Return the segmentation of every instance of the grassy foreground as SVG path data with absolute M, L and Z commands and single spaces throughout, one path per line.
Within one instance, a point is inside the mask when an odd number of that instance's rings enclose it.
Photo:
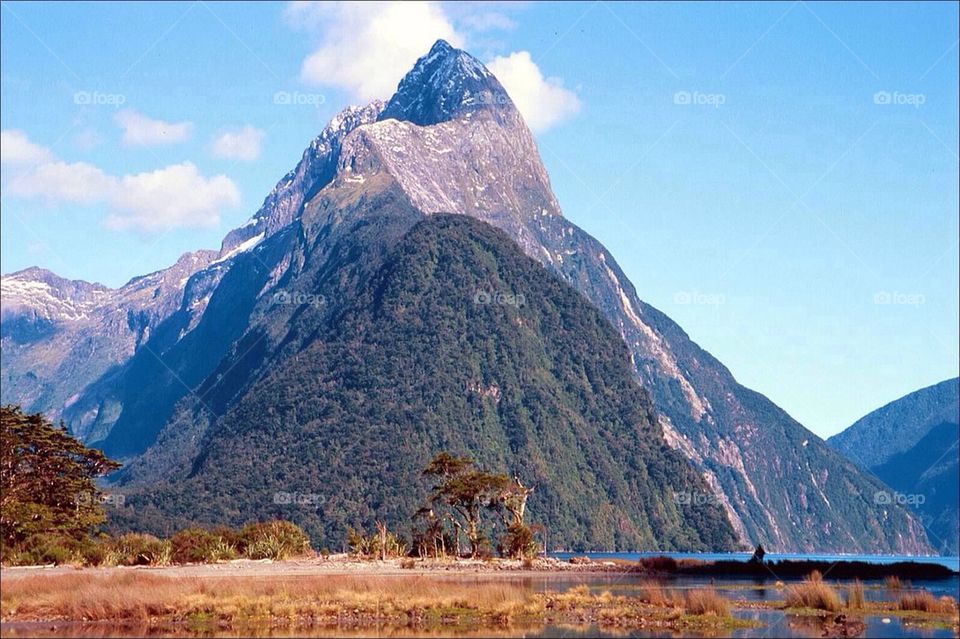
M 319 628 L 366 628 L 395 624 L 416 629 L 446 628 L 470 629 L 521 626 L 594 624 L 606 628 L 646 628 L 668 630 L 731 628 L 751 624 L 732 618 L 728 601 L 709 589 L 682 594 L 664 592 L 652 585 L 648 596 L 632 597 L 615 596 L 607 592 L 594 594 L 584 585 L 562 592 L 537 593 L 519 583 L 495 579 L 468 581 L 421 575 L 384 577 L 372 575 L 292 576 L 171 577 L 131 570 L 99 574 L 34 575 L 4 582 L 0 601 L 3 622 L 44 622 L 119 623 L 189 632 Z

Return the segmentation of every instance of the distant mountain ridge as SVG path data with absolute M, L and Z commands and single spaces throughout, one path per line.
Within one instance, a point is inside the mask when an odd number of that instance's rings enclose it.
M 879 492 L 876 498 L 882 502 L 901 501 L 913 507 L 926 527 L 931 542 L 941 554 L 956 555 L 960 546 L 960 439 L 960 378 L 954 378 L 911 393 L 868 414 L 845 430 L 829 439 L 829 444 L 884 481 L 891 489 Z
M 101 434 L 107 452 L 131 456 L 150 450 L 123 473 L 130 485 L 163 477 L 158 469 L 201 468 L 204 446 L 220 419 L 274 367 L 299 353 L 313 337 L 299 319 L 314 316 L 315 328 L 330 320 L 378 268 L 392 247 L 424 217 L 439 213 L 465 214 L 503 230 L 524 252 L 580 292 L 605 316 L 626 343 L 637 378 L 652 395 L 666 443 L 683 453 L 703 476 L 710 493 L 699 497 L 721 504 L 742 542 L 761 542 L 771 550 L 920 553 L 929 550 L 922 528 L 900 507 L 878 508 L 868 497 L 884 486 L 835 452 L 763 396 L 739 385 L 724 366 L 696 345 L 673 321 L 643 302 L 613 258 L 599 242 L 563 218 L 532 136 L 498 80 L 471 56 L 440 41 L 413 68 L 387 103 L 345 110 L 309 148 L 297 168 L 284 178 L 249 224 L 228 234 L 220 253 L 233 251 L 228 268 L 198 319 L 186 312 L 172 315 L 152 334 L 150 346 L 89 386 L 64 413 L 72 427 Z M 314 304 L 273 304 L 277 292 Z M 362 246 L 366 262 L 354 262 Z

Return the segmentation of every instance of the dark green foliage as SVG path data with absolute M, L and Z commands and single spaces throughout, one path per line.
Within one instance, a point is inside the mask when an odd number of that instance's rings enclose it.
M 537 542 L 534 529 L 524 524 L 514 522 L 509 525 L 506 532 L 501 541 L 499 549 L 500 554 L 507 557 L 521 560 L 527 558 L 536 557 L 540 551 L 540 547 Z
M 165 565 L 171 563 L 172 555 L 172 549 L 170 540 L 162 540 L 150 534 L 127 533 L 109 542 L 108 546 L 115 555 L 114 560 L 117 564 L 126 566 L 149 565 Z
M 529 505 L 552 548 L 700 550 L 733 549 L 736 540 L 721 508 L 711 503 L 677 504 L 677 492 L 709 494 L 709 489 L 681 455 L 666 445 L 647 393 L 635 382 L 626 348 L 617 332 L 582 296 L 525 255 L 501 231 L 466 217 L 435 215 L 417 225 L 394 246 L 391 254 L 344 305 L 345 310 L 320 323 L 310 307 L 293 315 L 285 327 L 291 346 L 268 373 L 239 397 L 232 409 L 205 429 L 201 447 L 182 482 L 151 486 L 127 497 L 124 525 L 160 527 L 192 522 L 240 524 L 249 517 L 283 517 L 301 524 L 317 545 L 342 545 L 348 527 L 370 529 L 378 518 L 394 529 L 411 526 L 411 516 L 430 496 L 419 474 L 438 450 L 465 451 L 483 468 L 504 469 L 537 486 Z M 277 504 L 273 497 L 279 491 L 321 496 L 308 504 Z M 354 263 L 370 262 L 361 254 L 350 256 Z
M 435 478 L 437 482 L 430 497 L 431 503 L 447 507 L 461 520 L 471 546 L 471 557 L 477 557 L 485 538 L 481 518 L 484 510 L 498 508 L 500 497 L 510 483 L 507 475 L 491 473 L 475 468 L 473 460 L 467 457 L 457 457 L 445 452 L 435 457 L 425 469 L 424 474 Z
M 97 450 L 89 449 L 68 434 L 65 429 L 55 427 L 40 414 L 26 415 L 17 406 L 0 407 L 0 529 L 4 560 L 22 551 L 33 554 L 37 560 L 46 563 L 63 563 L 80 550 L 74 546 L 86 544 L 92 529 L 106 519 L 100 501 L 101 493 L 94 484 L 93 479 L 119 467 Z
M 236 534 L 228 535 L 196 527 L 183 530 L 173 535 L 170 540 L 172 548 L 172 561 L 179 564 L 188 563 L 201 563 L 221 561 L 236 558 L 237 552 L 232 538 L 236 538 Z
M 251 559 L 269 559 L 280 560 L 303 555 L 310 551 L 310 545 L 309 538 L 299 526 L 288 521 L 274 520 L 249 524 L 243 527 L 237 538 L 238 550 L 247 557 Z

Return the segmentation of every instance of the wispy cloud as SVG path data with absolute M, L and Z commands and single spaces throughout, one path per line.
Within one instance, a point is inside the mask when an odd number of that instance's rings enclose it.
M 118 112 L 114 117 L 115 121 L 123 130 L 122 142 L 129 146 L 147 146 L 180 143 L 190 138 L 193 130 L 193 123 L 188 121 L 176 123 L 168 122 L 148 117 L 131 109 L 125 109 Z
M 247 124 L 239 130 L 226 132 L 214 139 L 211 146 L 211 151 L 213 155 L 220 158 L 243 161 L 253 161 L 260 157 L 262 143 L 265 137 L 265 132 Z
M 109 211 L 104 223 L 108 228 L 138 231 L 149 234 L 175 228 L 198 228 L 217 226 L 222 209 L 237 207 L 240 203 L 240 191 L 232 180 L 223 174 L 206 178 L 191 161 L 170 165 L 153 171 L 115 176 L 88 162 L 67 163 L 58 159 L 47 149 L 32 142 L 20 131 L 2 131 L 5 153 L 11 153 L 11 158 L 35 157 L 33 162 L 21 162 L 6 186 L 6 193 L 12 196 L 38 200 L 51 204 L 105 204 Z M 7 152 L 6 140 L 13 140 L 17 143 L 9 148 L 17 150 Z
M 27 135 L 22 131 L 14 129 L 0 131 L 0 164 L 8 166 L 17 166 L 34 165 L 51 159 L 52 155 L 47 149 L 30 141 Z

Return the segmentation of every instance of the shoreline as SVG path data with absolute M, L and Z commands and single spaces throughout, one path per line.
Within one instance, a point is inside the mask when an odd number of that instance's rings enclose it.
M 63 565 L 28 566 L 5 566 L 0 569 L 0 580 L 14 580 L 41 575 L 48 576 L 84 574 L 91 575 L 104 575 L 134 573 L 151 574 L 170 577 L 199 578 L 295 576 L 360 576 L 385 577 L 420 576 L 461 578 L 471 576 L 511 578 L 521 577 L 542 578 L 576 576 L 613 576 L 635 573 L 635 569 L 625 563 L 609 561 L 578 564 L 552 559 L 540 559 L 535 561 L 532 567 L 524 567 L 520 561 L 498 559 L 490 561 L 464 559 L 443 561 L 433 560 L 417 561 L 413 568 L 402 567 L 402 560 L 361 560 L 339 556 L 332 556 L 326 559 L 318 558 L 275 560 L 238 559 L 220 562 L 153 566 L 85 566 Z
M 0 566 L 0 578 L 5 581 L 40 575 L 52 576 L 71 574 L 105 575 L 131 573 L 155 574 L 160 576 L 209 578 L 239 576 L 366 576 L 387 577 L 421 575 L 435 577 L 448 576 L 458 578 L 471 575 L 495 578 L 530 578 L 545 579 L 578 576 L 633 576 L 653 578 L 688 577 L 708 577 L 722 579 L 752 578 L 787 579 L 802 578 L 813 570 L 820 570 L 838 579 L 878 580 L 888 576 L 918 579 L 951 579 L 960 575 L 940 564 L 925 562 L 905 562 L 874 564 L 858 561 L 831 562 L 782 560 L 757 564 L 735 561 L 664 560 L 655 556 L 639 562 L 616 558 L 573 561 L 554 558 L 537 558 L 529 566 L 520 561 L 498 558 L 489 560 L 471 559 L 417 559 L 410 567 L 404 559 L 372 560 L 340 554 L 326 557 L 295 558 L 282 560 L 260 559 L 239 559 L 206 563 L 129 566 L 88 566 L 67 564 L 30 566 Z

